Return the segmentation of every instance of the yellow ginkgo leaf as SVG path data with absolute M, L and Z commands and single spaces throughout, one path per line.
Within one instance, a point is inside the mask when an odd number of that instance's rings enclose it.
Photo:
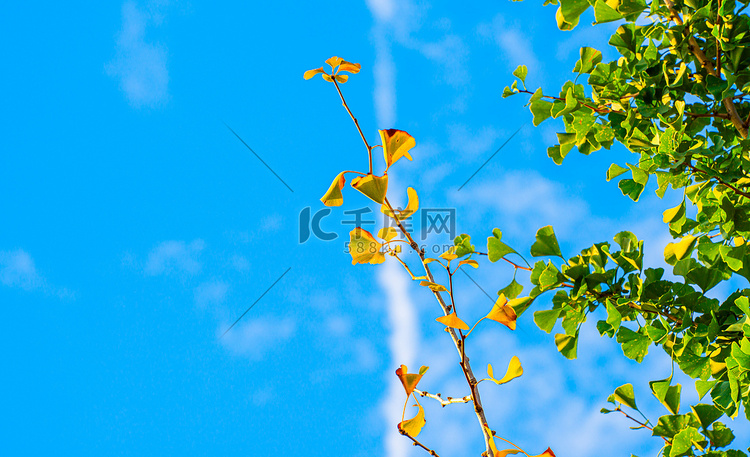
M 450 262 L 458 257 L 455 253 L 455 247 L 451 246 L 449 249 L 439 256 L 440 257 Z
M 493 456 L 497 456 L 498 450 L 494 441 L 494 435 L 493 433 L 486 424 L 483 424 L 482 427 L 484 430 L 485 434 L 489 436 L 489 441 L 490 449 L 493 455 Z
M 402 364 L 396 371 L 396 374 L 399 378 L 406 392 L 407 396 L 411 395 L 423 375 L 428 369 L 430 367 L 424 366 L 421 367 L 418 373 L 408 373 L 407 366 Z
M 448 290 L 445 286 L 429 281 L 424 280 L 420 284 L 421 286 L 425 286 L 430 288 L 432 291 L 437 292 L 448 291 Z
M 329 206 L 340 206 L 343 204 L 343 200 L 342 189 L 346 181 L 344 176 L 345 172 L 340 172 L 337 176 L 332 183 L 326 193 L 321 199 L 324 205 Z
M 499 380 L 495 379 L 492 366 L 488 364 L 487 372 L 490 379 L 498 385 L 506 383 L 516 378 L 521 376 L 523 373 L 523 369 L 521 365 L 520 360 L 517 356 L 513 356 L 510 361 L 508 367 L 504 376 Z
M 460 261 L 458 265 L 459 267 L 463 265 L 469 265 L 473 267 L 474 268 L 478 268 L 479 266 L 478 262 L 476 260 L 470 259 L 466 259 L 468 260 L 464 260 Z
M 418 413 L 414 418 L 403 421 L 398 424 L 398 428 L 407 434 L 412 437 L 417 437 L 421 431 L 426 422 L 424 415 L 424 411 L 421 405 L 412 405 L 418 407 Z
M 377 251 L 379 252 L 375 253 L 368 263 L 371 264 L 380 264 L 385 262 L 385 254 L 381 251 Z
M 412 159 L 408 151 L 416 145 L 414 138 L 410 136 L 407 132 L 395 129 L 389 129 L 387 130 L 379 130 L 381 137 L 386 165 L 386 169 L 402 157 L 405 157 L 410 160 Z
M 324 69 L 325 68 L 321 67 L 320 68 L 309 70 L 305 72 L 303 76 L 305 80 L 308 80 L 320 73 L 325 73 Z
M 344 75 L 336 74 L 338 75 L 334 75 L 334 78 L 337 82 L 342 83 L 348 82 L 347 81 L 348 79 L 348 75 Z
M 333 82 L 333 78 L 329 75 L 325 73 L 323 73 L 322 76 L 323 79 L 328 82 Z
M 523 451 L 516 449 L 508 449 L 504 450 L 499 450 L 494 453 L 494 457 L 504 457 L 508 455 L 517 454 L 522 453 Z
M 453 313 L 436 318 L 436 322 L 437 321 L 443 324 L 448 327 L 453 328 L 464 330 L 469 330 L 469 326 L 456 315 L 455 310 Z
M 380 251 L 382 244 L 376 241 L 372 234 L 358 226 L 350 232 L 350 239 L 349 250 L 352 257 L 352 264 L 360 264 L 369 263 Z
M 325 61 L 328 65 L 332 67 L 332 69 L 341 64 L 341 63 L 345 60 L 341 58 L 336 56 L 333 56 Z
M 416 191 L 412 187 L 408 187 L 407 190 L 408 199 L 406 208 L 399 213 L 399 218 L 404 219 L 409 217 L 414 214 L 418 210 L 419 206 L 419 200 Z
M 381 204 L 384 202 L 387 190 L 388 182 L 387 175 L 383 176 L 377 176 L 370 174 L 363 176 L 358 176 L 352 180 L 351 185 L 353 187 L 374 201 Z
M 493 307 L 491 311 L 487 314 L 486 318 L 499 322 L 514 331 L 516 327 L 516 320 L 517 316 L 515 311 L 511 306 L 507 304 L 507 300 L 504 295 L 500 295 Z
M 548 447 L 543 453 L 536 456 L 531 456 L 534 457 L 556 457 L 555 453 Z
M 389 241 L 396 237 L 398 235 L 398 231 L 393 227 L 383 227 L 378 233 L 378 237 L 387 241 Z
M 349 73 L 355 74 L 359 72 L 361 68 L 361 65 L 357 63 L 353 63 L 345 61 L 342 61 L 339 66 L 338 72 L 344 71 L 351 72 Z

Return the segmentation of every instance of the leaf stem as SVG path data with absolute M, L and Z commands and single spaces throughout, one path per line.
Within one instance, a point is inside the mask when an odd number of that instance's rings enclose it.
M 334 85 L 341 99 L 343 105 L 353 121 L 366 147 L 368 152 L 369 164 L 369 174 L 373 174 L 373 170 L 372 147 L 368 143 L 364 134 L 356 118 L 351 111 L 340 89 L 338 84 L 334 78 L 333 81 Z
M 433 450 L 427 447 L 423 444 L 413 437 L 411 436 L 403 430 L 399 428 L 399 433 L 404 436 L 408 438 L 413 442 L 414 446 L 416 446 L 420 447 L 426 451 L 432 456 L 437 457 L 439 457 L 437 453 Z

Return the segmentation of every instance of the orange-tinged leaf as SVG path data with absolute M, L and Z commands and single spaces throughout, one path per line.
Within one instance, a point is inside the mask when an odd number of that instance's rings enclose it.
M 322 77 L 325 81 L 332 82 L 333 82 L 333 78 L 329 75 L 323 72 Z
M 368 263 L 371 264 L 380 264 L 385 262 L 385 255 L 383 252 L 379 251 L 375 253 Z
M 476 260 L 470 259 L 466 259 L 468 260 L 464 260 L 460 261 L 458 265 L 459 267 L 463 265 L 469 265 L 473 267 L 474 268 L 478 268 L 479 266 L 478 262 Z
M 517 316 L 515 311 L 511 306 L 507 304 L 507 300 L 503 294 L 497 300 L 492 309 L 486 316 L 489 319 L 497 321 L 506 326 L 511 330 L 515 330 L 516 326 L 516 320 Z
M 406 433 L 412 437 L 417 437 L 421 431 L 426 422 L 424 416 L 424 411 L 421 405 L 412 405 L 418 407 L 418 413 L 414 418 L 403 421 L 398 424 L 398 428 Z
M 398 235 L 398 231 L 393 227 L 383 227 L 378 233 L 378 237 L 387 241 L 389 241 L 396 237 Z
M 386 130 L 379 130 L 381 137 L 382 144 L 386 165 L 386 169 L 402 157 L 406 157 L 409 161 L 413 158 L 410 156 L 408 151 L 416 145 L 414 138 L 410 136 L 407 132 L 395 129 L 390 129 Z
M 402 383 L 405 389 L 407 396 L 412 394 L 418 383 L 423 375 L 429 367 L 423 366 L 420 368 L 419 373 L 407 373 L 407 365 L 401 365 L 396 371 L 396 375 L 398 376 Z
M 490 379 L 498 385 L 506 383 L 516 378 L 521 376 L 523 373 L 523 369 L 521 365 L 520 360 L 517 356 L 513 356 L 509 364 L 505 374 L 502 379 L 498 380 L 494 378 L 493 368 L 489 363 L 487 372 Z
M 437 261 L 437 259 L 427 257 L 429 258 L 425 258 L 424 261 L 425 264 L 428 264 L 432 262 Z
M 332 69 L 334 68 L 344 61 L 343 59 L 339 57 L 333 56 L 325 61 L 325 63 L 326 63 L 332 67 Z
M 358 226 L 350 232 L 350 241 L 349 248 L 352 259 L 352 264 L 360 264 L 369 263 L 377 255 L 383 245 L 376 241 L 372 234 Z
M 346 181 L 344 176 L 345 172 L 340 172 L 337 176 L 332 183 L 329 188 L 325 195 L 321 199 L 321 200 L 325 206 L 340 206 L 343 204 L 343 200 L 342 189 Z
M 387 191 L 388 180 L 387 175 L 383 176 L 377 176 L 370 174 L 363 176 L 358 176 L 352 180 L 351 185 L 353 187 L 374 201 L 383 204 Z
M 425 286 L 430 288 L 432 291 L 437 292 L 448 291 L 448 290 L 445 286 L 429 281 L 425 280 L 420 283 L 421 286 Z
M 339 70 L 337 71 L 346 71 L 355 74 L 359 72 L 361 68 L 361 65 L 357 63 L 353 63 L 345 61 L 340 62 Z
M 448 327 L 453 328 L 464 330 L 469 330 L 469 326 L 456 315 L 455 311 L 448 315 L 443 316 L 436 318 L 436 322 L 437 321 L 443 324 Z
M 419 200 L 416 191 L 412 187 L 408 187 L 407 190 L 408 199 L 406 208 L 399 212 L 399 218 L 404 219 L 409 217 L 414 214 L 418 210 L 419 206 Z
M 548 447 L 546 451 L 536 456 L 531 456 L 534 457 L 556 457 L 555 453 Z
M 336 74 L 338 75 L 334 75 L 334 78 L 337 82 L 342 83 L 348 82 L 347 81 L 348 79 L 348 75 L 344 75 Z
M 320 73 L 325 73 L 324 69 L 325 68 L 321 67 L 320 68 L 309 70 L 305 72 L 303 76 L 305 80 L 308 80 Z
M 504 457 L 508 455 L 517 454 L 522 453 L 523 451 L 516 449 L 508 449 L 504 450 L 499 450 L 494 453 L 494 457 Z

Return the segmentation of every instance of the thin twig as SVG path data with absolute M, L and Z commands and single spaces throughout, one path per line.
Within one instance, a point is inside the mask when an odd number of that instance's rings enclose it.
M 434 399 L 440 402 L 441 406 L 445 407 L 450 404 L 463 403 L 467 403 L 472 401 L 471 396 L 469 395 L 460 398 L 448 397 L 447 396 L 444 400 L 439 393 L 437 394 L 431 394 L 427 392 L 416 389 L 413 392 L 423 397 L 426 397 Z
M 431 455 L 435 457 L 439 457 L 437 453 L 433 450 L 427 447 L 423 444 L 413 437 L 411 436 L 403 430 L 399 428 L 399 433 L 404 436 L 405 436 L 411 440 L 415 446 L 421 447 Z
M 616 406 L 618 407 L 613 411 L 617 411 L 621 413 L 626 417 L 639 425 L 640 427 L 645 428 L 649 430 L 653 433 L 653 427 L 650 426 L 634 418 L 621 409 L 620 406 Z M 671 444 L 671 441 L 666 438 L 667 437 L 662 437 L 662 438 L 667 444 Z
M 720 184 L 725 186 L 731 189 L 736 193 L 746 198 L 750 198 L 750 194 L 741 190 L 735 186 L 722 180 L 719 176 L 713 176 L 710 178 L 717 180 Z M 689 163 L 687 163 L 686 166 L 695 172 L 706 173 L 704 170 L 701 170 Z
M 355 124 L 358 131 L 366 147 L 368 152 L 369 164 L 369 173 L 372 174 L 373 170 L 372 147 L 368 143 L 364 134 L 357 120 L 351 111 L 349 107 L 344 98 L 343 94 L 338 85 L 338 84 L 334 78 L 333 82 L 340 97 L 343 105 L 348 113 Z

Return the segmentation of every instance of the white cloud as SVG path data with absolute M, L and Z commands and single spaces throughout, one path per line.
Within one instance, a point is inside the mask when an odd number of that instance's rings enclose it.
M 297 329 L 297 324 L 293 318 L 285 318 L 281 319 L 269 317 L 257 317 L 245 323 L 240 323 L 221 339 L 221 343 L 228 349 L 236 354 L 245 356 L 254 361 L 262 361 L 271 350 L 278 350 L 279 346 L 286 342 L 293 337 Z M 226 322 L 216 330 L 220 336 L 230 324 Z
M 146 274 L 154 276 L 163 274 L 178 273 L 196 274 L 202 269 L 198 257 L 204 248 L 205 243 L 201 239 L 197 239 L 188 244 L 183 241 L 176 241 L 172 240 L 162 242 L 149 253 L 144 269 Z
M 540 81 L 541 79 L 541 64 L 536 54 L 533 49 L 533 45 L 530 39 L 530 35 L 520 24 L 507 21 L 500 13 L 493 18 L 492 23 L 482 23 L 477 28 L 477 32 L 480 37 L 491 40 L 502 50 L 505 55 L 508 68 L 513 69 L 522 64 L 526 65 L 529 70 L 530 75 Z
M 146 38 L 146 33 L 149 27 L 159 21 L 159 16 L 154 13 L 147 13 L 139 9 L 135 3 L 128 1 L 123 4 L 122 11 L 122 26 L 117 38 L 115 59 L 105 66 L 106 72 L 111 76 L 117 79 L 130 104 L 135 107 L 155 107 L 165 102 L 168 97 L 169 74 L 167 68 L 167 48 L 161 44 L 148 42 Z
M 0 251 L 0 281 L 3 285 L 11 287 L 19 287 L 27 290 L 31 290 L 39 287 L 44 283 L 38 274 L 32 257 L 23 250 L 19 249 L 14 251 Z
M 200 307 L 205 307 L 211 305 L 217 305 L 222 304 L 225 300 L 229 287 L 228 283 L 221 281 L 210 281 L 202 283 L 194 289 L 194 299 L 196 304 Z

